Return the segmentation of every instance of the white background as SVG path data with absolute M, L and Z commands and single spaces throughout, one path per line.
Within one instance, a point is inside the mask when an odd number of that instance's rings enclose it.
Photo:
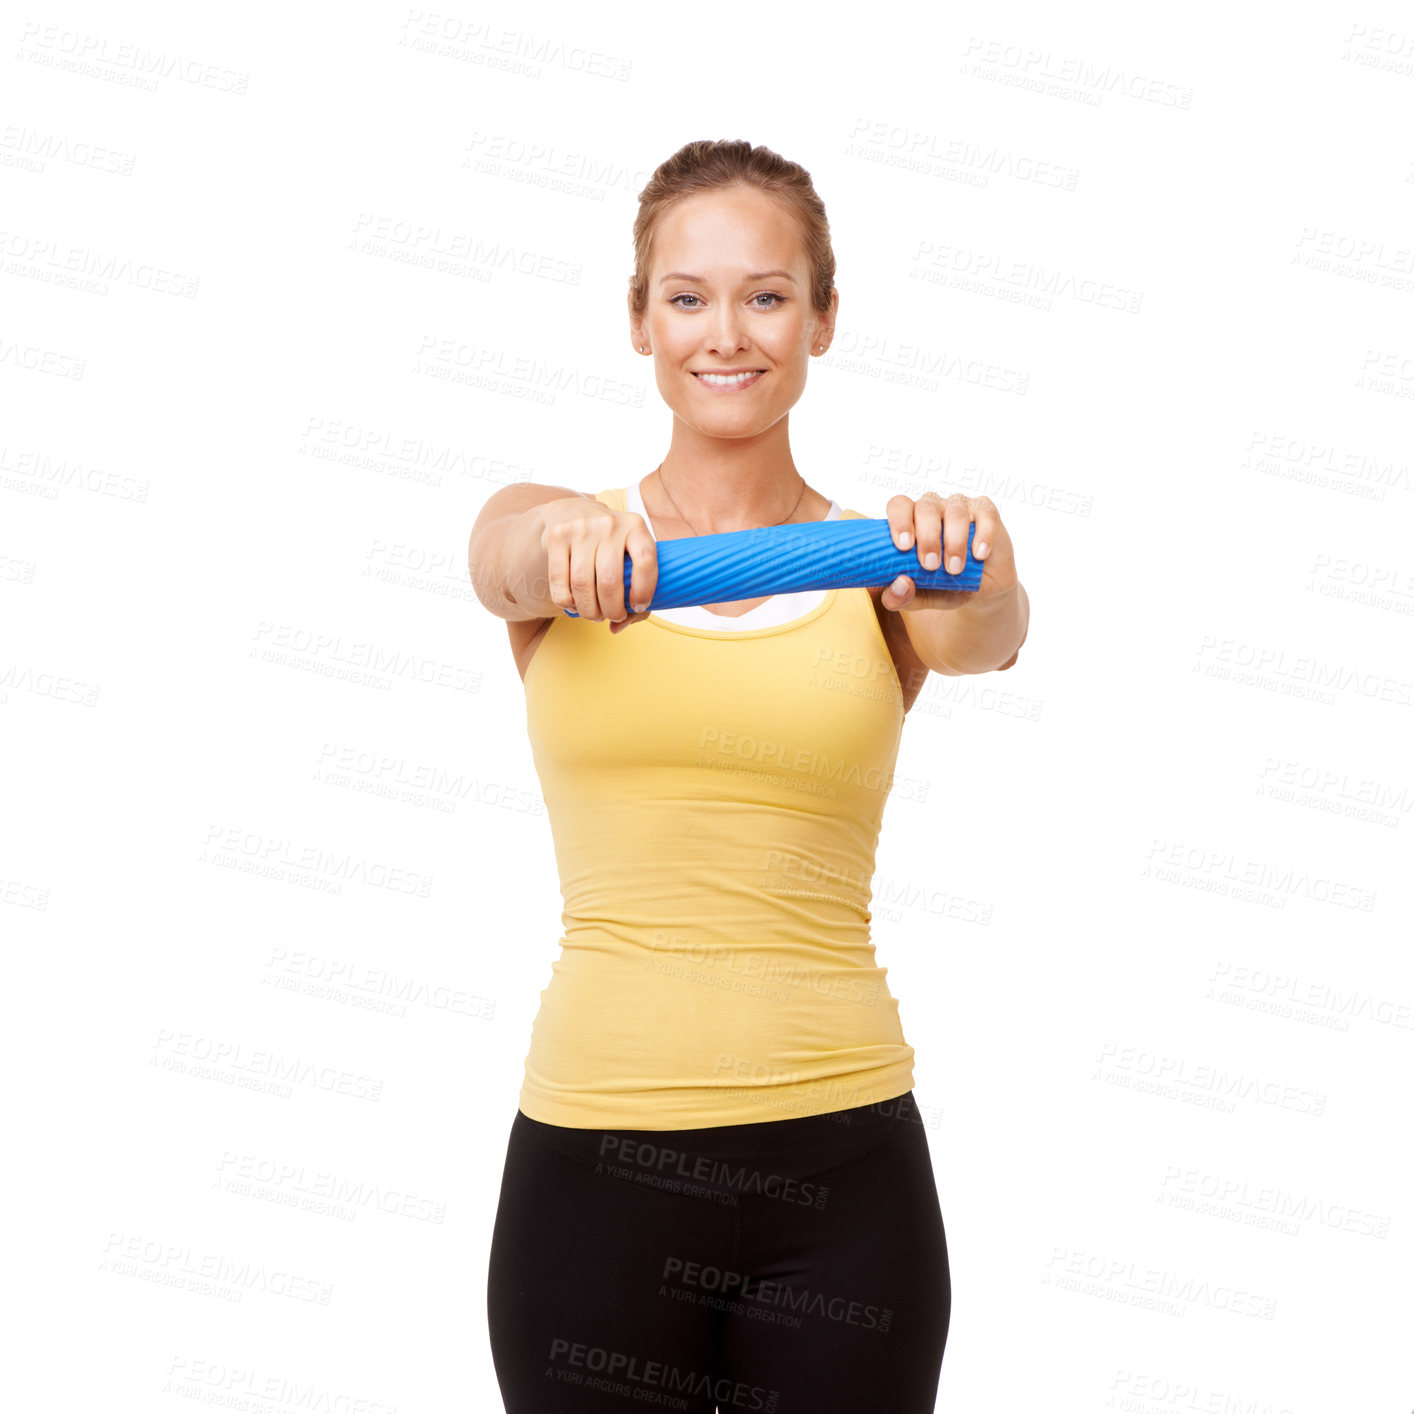
M 879 849 L 874 936 L 911 1043 L 949 1241 L 955 1300 L 937 1407 L 986 1414 L 1025 1409 L 1399 1414 L 1413 1407 L 1409 1113 L 1414 977 L 1409 958 L 1414 458 L 1414 21 L 1377 2 L 1295 9 L 965 6 L 837 11 L 566 6 L 21 6 L 6 14 L 0 72 L 0 690 L 6 775 L 0 918 L 5 939 L 12 1334 L 5 1403 L 29 1410 L 498 1410 L 485 1325 L 486 1252 L 531 1021 L 558 945 L 560 894 L 506 631 L 470 594 L 466 537 L 484 499 L 516 478 L 597 491 L 646 474 L 666 451 L 670 420 L 623 311 L 637 193 L 655 166 L 691 138 L 747 137 L 805 165 L 828 207 L 838 264 L 839 334 L 791 418 L 794 456 L 812 486 L 872 516 L 899 490 L 990 494 L 1008 523 L 1033 610 L 1029 638 L 1011 672 L 929 682 L 906 724 L 898 775 L 928 782 L 926 801 L 891 800 Z

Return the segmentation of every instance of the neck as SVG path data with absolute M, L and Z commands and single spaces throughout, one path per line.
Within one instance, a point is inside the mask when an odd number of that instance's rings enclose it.
M 775 523 L 789 516 L 794 505 L 796 518 L 818 516 L 817 494 L 807 488 L 802 496 L 802 479 L 791 456 L 784 418 L 760 436 L 740 439 L 704 437 L 675 418 L 672 441 L 658 473 L 643 479 L 648 487 L 661 483 L 657 506 L 678 520 L 688 516 L 697 533 L 711 534 Z M 664 486 L 671 492 L 672 500 L 660 489 Z

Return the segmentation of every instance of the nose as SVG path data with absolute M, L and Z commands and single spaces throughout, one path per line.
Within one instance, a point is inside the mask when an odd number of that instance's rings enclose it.
M 747 345 L 741 314 L 730 301 L 720 301 L 715 317 L 706 333 L 705 346 L 708 351 L 724 359 L 729 359 Z

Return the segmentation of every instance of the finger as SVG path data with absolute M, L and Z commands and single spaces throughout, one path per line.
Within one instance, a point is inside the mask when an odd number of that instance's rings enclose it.
M 549 597 L 563 611 L 570 608 L 577 608 L 569 583 L 569 553 L 568 540 L 561 527 L 549 527 L 542 539 L 547 557 L 547 580 Z
M 892 611 L 898 611 L 911 602 L 916 592 L 916 587 L 912 578 L 906 575 L 899 575 L 892 583 L 884 588 L 880 599 L 886 608 Z
M 598 620 L 604 617 L 598 598 L 598 571 L 595 552 L 598 537 L 590 527 L 582 527 L 571 534 L 569 542 L 569 584 L 577 614 L 583 619 Z
M 905 550 L 910 549 L 914 542 L 914 501 L 904 494 L 897 494 L 889 499 L 886 505 L 886 515 L 889 523 L 891 536 L 895 545 L 900 549 Z
M 658 565 L 656 557 L 656 542 L 645 526 L 641 526 L 630 531 L 625 541 L 625 548 L 632 560 L 630 595 L 630 609 L 633 614 L 647 613 L 646 607 L 651 601 L 656 589 L 658 574 Z
M 974 559 L 981 560 L 985 559 L 989 551 L 995 535 L 996 518 L 985 511 L 980 511 L 975 514 L 973 538 L 971 552 Z
M 973 499 L 973 520 L 976 528 L 973 534 L 972 554 L 975 559 L 981 560 L 985 558 L 996 539 L 997 532 L 1000 526 L 1000 515 L 990 498 L 984 496 Z
M 956 575 L 962 572 L 967 552 L 968 529 L 971 523 L 971 504 L 969 498 L 956 492 L 944 502 L 943 513 L 942 556 L 948 573 Z
M 630 611 L 624 619 L 611 624 L 611 631 L 616 632 L 633 624 L 646 621 L 651 616 L 649 611 L 634 612 Z
M 915 509 L 915 522 L 917 530 L 919 564 L 926 570 L 936 570 L 942 562 L 942 551 L 943 502 L 934 494 L 925 494 L 917 503 Z
M 614 623 L 626 620 L 629 611 L 626 606 L 624 563 L 625 553 L 624 541 L 615 536 L 608 536 L 598 542 L 595 551 L 596 581 L 598 598 L 603 615 Z

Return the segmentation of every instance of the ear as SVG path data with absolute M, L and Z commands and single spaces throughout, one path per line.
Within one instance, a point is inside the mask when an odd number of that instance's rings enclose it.
M 833 337 L 838 310 L 839 298 L 838 287 L 831 290 L 830 307 L 827 313 L 817 316 L 820 322 L 818 332 L 819 337 L 818 341 L 824 343 L 828 346 Z
M 631 288 L 627 293 L 626 300 L 629 317 L 631 346 L 635 353 L 640 352 L 642 348 L 647 346 L 648 341 L 644 334 L 642 316 L 635 314 L 633 307 L 633 296 Z

